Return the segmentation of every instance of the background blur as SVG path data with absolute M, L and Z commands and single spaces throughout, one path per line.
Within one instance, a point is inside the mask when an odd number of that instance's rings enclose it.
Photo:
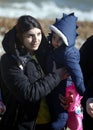
M 76 16 L 77 16 L 80 21 L 93 21 L 93 0 L 0 0 L 0 16 L 9 17 L 13 17 L 11 18 L 15 17 L 15 18 L 25 14 L 29 14 L 37 18 L 44 19 L 46 18 L 51 19 L 57 17 L 61 17 L 63 12 L 68 13 L 70 13 L 74 11 Z
M 17 18 L 21 16 L 21 15 L 25 15 L 25 14 L 34 16 L 35 17 L 38 19 L 42 26 L 45 34 L 48 35 L 49 31 L 50 31 L 48 27 L 50 26 L 48 25 L 54 23 L 56 17 L 58 18 L 62 17 L 63 13 L 69 14 L 70 13 L 74 12 L 75 14 L 78 18 L 78 24 L 79 28 L 77 30 L 79 35 L 76 40 L 76 45 L 79 49 L 84 42 L 89 36 L 93 35 L 93 0 L 0 0 L 0 56 L 3 52 L 2 44 L 2 40 L 6 32 L 13 27 L 16 23 Z

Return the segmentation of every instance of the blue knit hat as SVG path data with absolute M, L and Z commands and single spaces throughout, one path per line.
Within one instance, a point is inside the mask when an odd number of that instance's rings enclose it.
M 75 14 L 73 13 L 72 13 L 68 15 L 63 13 L 63 17 L 61 19 L 57 19 L 56 17 L 56 20 L 54 24 L 49 26 L 50 30 L 54 32 L 60 36 L 63 40 L 67 47 L 68 46 L 74 44 L 75 44 L 75 40 L 77 35 L 76 29 L 77 29 L 76 21 L 77 23 L 77 17 L 73 15 Z

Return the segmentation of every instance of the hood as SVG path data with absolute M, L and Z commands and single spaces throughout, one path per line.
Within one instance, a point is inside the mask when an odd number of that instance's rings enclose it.
M 24 49 L 23 49 L 21 44 L 19 40 L 17 39 L 16 35 L 16 31 L 15 27 L 13 28 L 8 32 L 6 33 L 4 38 L 2 42 L 2 45 L 4 49 L 7 54 L 19 56 L 26 55 L 28 53 L 25 47 Z
M 15 27 L 13 28 L 8 32 L 6 33 L 4 38 L 2 42 L 2 45 L 6 53 L 10 55 L 15 59 L 16 59 L 17 62 L 22 64 L 24 67 L 26 63 L 31 57 L 31 56 L 27 51 L 26 49 L 23 50 L 20 46 L 20 44 L 16 37 L 16 32 Z
M 16 48 L 15 38 L 16 40 L 15 36 L 16 38 L 16 32 L 15 27 L 13 28 L 8 32 L 6 33 L 4 38 L 2 42 L 2 45 L 6 53 L 10 54 L 13 55 L 11 54 L 16 54 L 15 48 Z
M 77 27 L 77 23 L 76 25 L 77 19 L 77 17 L 73 15 L 75 14 L 73 13 L 72 13 L 68 15 L 67 14 L 63 14 L 63 17 L 61 19 L 57 19 L 56 17 L 56 20 L 54 24 L 49 26 L 50 30 L 54 32 L 60 36 L 63 40 L 66 46 L 70 46 L 69 47 L 74 45 L 75 43 L 76 38 L 78 34 L 77 33 L 76 31 Z

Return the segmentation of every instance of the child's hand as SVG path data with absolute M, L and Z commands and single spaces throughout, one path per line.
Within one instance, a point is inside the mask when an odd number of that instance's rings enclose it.
M 6 108 L 3 102 L 1 100 L 0 103 L 0 115 L 4 114 L 6 110 Z
M 86 110 L 89 115 L 93 118 L 93 98 L 89 98 L 86 103 Z

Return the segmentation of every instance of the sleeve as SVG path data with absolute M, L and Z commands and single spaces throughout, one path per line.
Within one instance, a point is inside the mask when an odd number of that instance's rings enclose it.
M 88 81 L 87 86 L 85 90 L 84 95 L 82 100 L 82 104 L 84 107 L 85 109 L 87 99 L 92 98 L 93 98 L 93 77 L 90 77 L 92 78 Z
M 67 67 L 68 71 L 70 74 L 75 85 L 77 90 L 81 96 L 84 94 L 85 89 L 83 77 L 82 71 L 79 63 L 80 59 L 80 55 L 78 50 L 76 49 L 74 49 L 72 50 L 67 53 L 66 54 L 64 60 L 64 65 Z
M 39 68 L 35 69 L 38 71 L 34 71 L 32 65 L 32 64 L 30 61 L 27 66 L 28 75 L 24 74 L 23 70 L 22 70 L 19 68 L 14 60 L 15 59 L 13 59 L 8 56 L 3 56 L 1 60 L 1 63 L 2 77 L 7 88 L 8 88 L 9 92 L 13 94 L 18 101 L 27 102 L 36 101 L 43 97 L 44 96 L 45 96 L 49 93 L 59 84 L 60 80 L 59 76 L 54 73 L 50 74 L 44 77 L 36 75 L 39 73 L 40 73 Z M 34 79 L 33 78 L 33 77 L 37 80 L 31 80 L 30 78 Z M 29 73 L 30 70 L 33 73 Z M 36 77 L 38 76 L 38 78 Z
M 87 87 L 85 92 L 85 96 L 87 99 L 93 97 L 93 75 L 90 80 L 88 82 Z

